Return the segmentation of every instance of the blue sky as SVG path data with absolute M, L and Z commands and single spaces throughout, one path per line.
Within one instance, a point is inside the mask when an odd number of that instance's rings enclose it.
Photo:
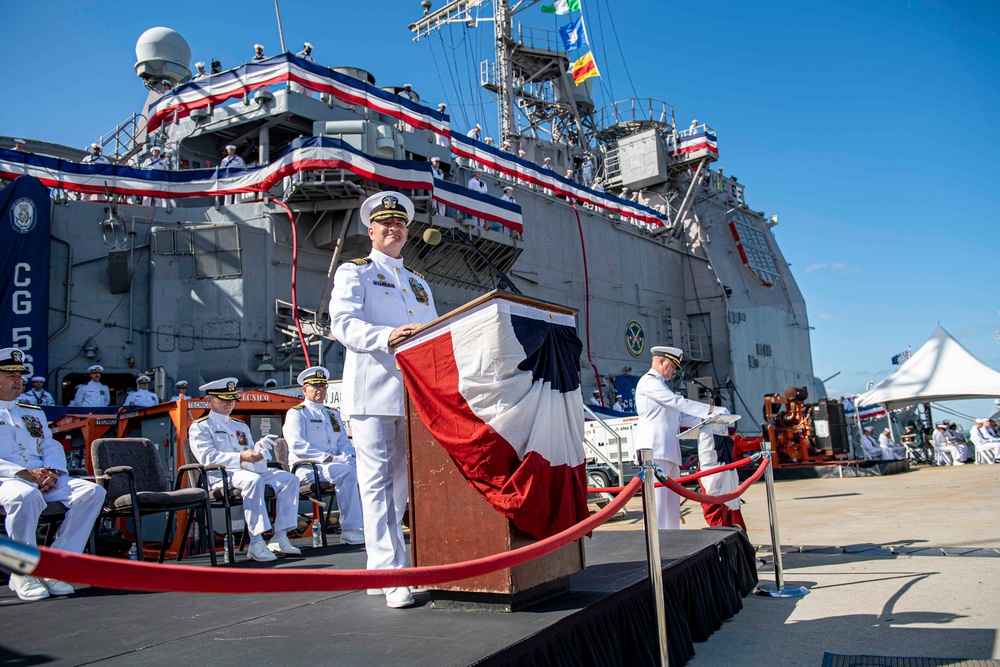
M 718 130 L 721 167 L 744 183 L 749 206 L 781 217 L 775 233 L 809 306 L 815 375 L 822 378 L 841 373 L 827 384 L 832 396 L 861 391 L 893 370 L 889 357 L 911 346 L 916 351 L 939 322 L 987 365 L 1000 370 L 997 224 L 1000 219 L 1000 187 L 996 186 L 1000 149 L 998 65 L 1000 61 L 1000 4 L 986 2 L 742 2 L 682 3 L 582 0 L 595 57 L 603 75 L 594 95 L 598 106 L 636 96 L 666 100 L 675 107 L 680 126 L 695 117 Z M 190 43 L 194 60 L 220 59 L 226 68 L 247 61 L 257 40 L 273 55 L 280 50 L 272 0 L 201 2 L 182 0 L 156 6 L 161 12 L 138 11 L 136 4 L 107 0 L 100 2 L 11 3 L 5 10 L 5 37 L 0 43 L 2 62 L 24 65 L 4 68 L 0 80 L 8 93 L 0 109 L 0 133 L 84 146 L 138 109 L 146 95 L 133 71 L 135 41 L 146 28 L 162 25 L 178 30 Z M 491 55 L 492 24 L 464 33 L 457 28 L 419 43 L 412 42 L 406 26 L 422 14 L 417 0 L 370 2 L 284 2 L 280 2 L 286 42 L 292 51 L 311 40 L 318 63 L 361 66 L 374 74 L 380 86 L 411 82 L 427 103 L 448 102 L 455 125 L 480 122 L 495 136 L 495 111 L 478 87 L 478 63 Z M 553 28 L 557 20 L 533 8 L 517 17 L 530 26 Z M 992 410 L 992 400 L 952 405 L 974 416 Z

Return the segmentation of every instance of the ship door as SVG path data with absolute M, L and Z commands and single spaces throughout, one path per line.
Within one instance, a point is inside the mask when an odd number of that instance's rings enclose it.
M 111 393 L 109 406 L 118 406 L 123 403 L 128 393 L 136 389 L 136 381 L 137 375 L 125 373 L 112 373 L 104 372 L 101 377 L 101 382 L 109 387 Z M 59 405 L 67 405 L 74 398 L 77 386 L 88 383 L 90 379 L 89 373 L 85 372 L 72 373 L 64 377 L 61 383 L 62 399 Z

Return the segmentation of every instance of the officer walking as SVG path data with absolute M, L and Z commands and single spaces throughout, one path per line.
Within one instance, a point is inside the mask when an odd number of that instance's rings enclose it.
M 156 394 L 148 390 L 150 379 L 148 376 L 143 374 L 138 377 L 136 381 L 137 385 L 137 390 L 128 393 L 123 405 L 126 407 L 148 407 L 158 405 L 160 401 Z
M 68 476 L 65 453 L 61 445 L 53 439 L 44 412 L 37 406 L 15 403 L 23 388 L 22 373 L 26 372 L 23 352 L 15 348 L 0 349 L 0 503 L 6 512 L 5 527 L 8 537 L 16 543 L 35 546 L 38 521 L 48 502 L 62 502 L 68 509 L 51 549 L 81 554 L 105 499 L 105 490 L 92 482 Z M 69 595 L 75 592 L 71 585 L 54 579 L 43 579 L 11 573 L 8 586 L 23 601 L 34 601 L 54 595 Z
M 207 383 L 198 388 L 207 395 L 211 410 L 209 414 L 193 422 L 189 428 L 189 443 L 193 454 L 201 465 L 221 465 L 225 467 L 229 485 L 241 489 L 246 526 L 251 535 L 248 556 L 255 561 L 274 561 L 277 553 L 288 555 L 300 555 L 301 551 L 290 543 L 286 533 L 296 527 L 300 483 L 294 474 L 281 470 L 268 469 L 264 454 L 254 449 L 249 427 L 244 422 L 230 417 L 238 398 L 236 378 L 230 377 Z M 265 496 L 266 485 L 275 489 L 275 534 L 267 545 L 262 535 L 273 527 L 266 511 Z M 211 472 L 210 477 L 214 488 L 223 485 L 219 472 Z
M 335 484 L 340 514 L 341 544 L 360 545 L 365 543 L 360 495 L 357 477 L 356 454 L 337 411 L 324 406 L 330 373 L 324 367 L 314 366 L 303 370 L 296 379 L 303 389 L 304 401 L 287 412 L 282 434 L 288 446 L 289 462 L 294 464 L 300 461 L 315 461 L 321 481 Z M 295 472 L 302 482 L 312 483 L 314 475 L 310 466 L 302 466 Z
M 36 376 L 31 378 L 32 388 L 24 392 L 19 398 L 19 402 L 39 406 L 55 406 L 54 400 L 52 395 L 44 389 L 45 378 L 41 376 Z
M 431 291 L 424 277 L 404 266 L 401 253 L 407 239 L 407 226 L 413 219 L 414 203 L 400 192 L 385 191 L 369 197 L 360 208 L 360 220 L 367 226 L 373 249 L 368 257 L 341 264 L 336 273 L 330 307 L 332 334 L 346 347 L 343 380 L 343 414 L 351 421 L 362 502 L 368 569 L 403 568 L 408 562 L 401 522 L 408 494 L 406 465 L 402 375 L 394 362 L 392 344 L 411 334 L 422 324 L 438 317 Z M 409 588 L 368 589 L 371 595 L 385 594 L 387 607 L 398 608 L 414 604 Z
M 88 372 L 90 376 L 90 381 L 83 385 L 78 386 L 74 398 L 68 405 L 74 407 L 107 407 L 110 403 L 110 391 L 108 387 L 100 382 L 103 366 L 96 364 L 88 367 Z
M 674 393 L 666 384 L 680 367 L 683 353 L 679 348 L 663 346 L 651 347 L 652 359 L 651 369 L 638 381 L 635 398 L 636 408 L 639 417 L 635 440 L 638 446 L 652 448 L 654 461 L 669 478 L 679 477 L 681 458 L 678 434 L 682 414 L 702 419 L 711 414 L 728 414 L 727 408 L 717 408 L 684 398 Z M 655 489 L 656 508 L 658 529 L 680 529 L 680 497 L 663 486 Z

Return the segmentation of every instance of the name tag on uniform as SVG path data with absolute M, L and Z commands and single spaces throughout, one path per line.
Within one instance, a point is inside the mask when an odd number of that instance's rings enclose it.
M 310 423 L 323 423 L 323 420 L 319 419 L 309 419 Z
M 228 431 L 224 430 L 217 430 L 213 432 L 216 434 L 223 434 L 228 435 Z

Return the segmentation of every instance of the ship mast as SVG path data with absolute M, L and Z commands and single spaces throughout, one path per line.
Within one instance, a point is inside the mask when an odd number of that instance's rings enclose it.
M 498 100 L 498 125 L 501 142 L 513 136 L 513 75 L 511 65 L 511 51 L 513 42 L 511 36 L 511 21 L 507 0 L 494 0 L 494 32 L 496 44 L 496 74 L 501 83 L 497 90 Z

